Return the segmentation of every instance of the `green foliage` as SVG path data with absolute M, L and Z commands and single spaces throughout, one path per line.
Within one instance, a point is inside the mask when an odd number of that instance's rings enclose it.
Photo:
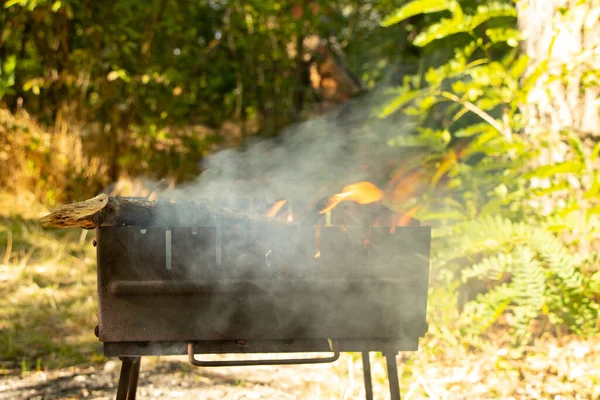
M 390 91 L 390 99 L 378 112 L 379 118 L 389 118 L 400 112 L 414 116 L 421 127 L 417 134 L 391 139 L 387 144 L 403 148 L 425 149 L 420 164 L 431 184 L 413 203 L 424 205 L 418 217 L 437 223 L 435 271 L 437 290 L 458 286 L 459 290 L 469 294 L 459 320 L 461 331 L 474 344 L 479 336 L 508 316 L 511 335 L 515 343 L 524 344 L 531 335 L 541 333 L 532 328 L 534 320 L 545 320 L 556 326 L 565 326 L 573 332 L 586 334 L 594 332 L 599 317 L 597 261 L 591 260 L 589 253 L 576 254 L 575 249 L 582 246 L 589 248 L 600 230 L 599 211 L 600 179 L 595 165 L 600 149 L 600 145 L 586 146 L 577 133 L 564 132 L 562 140 L 571 148 L 568 159 L 538 165 L 539 149 L 548 149 L 551 138 L 543 134 L 532 137 L 521 135 L 524 125 L 522 109 L 534 84 L 548 70 L 545 61 L 526 73 L 529 61 L 517 48 L 520 38 L 516 25 L 516 10 L 513 1 L 488 2 L 484 5 L 473 2 L 413 0 L 404 5 L 383 22 L 386 27 L 421 15 L 428 23 L 415 37 L 413 44 L 432 56 L 422 62 L 419 73 L 405 76 L 401 85 Z M 552 204 L 552 212 L 543 211 L 548 204 Z
M 15 83 L 15 78 L 16 56 L 12 55 L 3 60 L 3 61 L 0 65 L 0 99 L 6 95 L 10 95 L 16 93 L 12 88 Z
M 573 255 L 561 241 L 544 227 L 534 226 L 522 222 L 516 223 L 497 217 L 488 217 L 459 225 L 448 240 L 452 241 L 452 251 L 441 256 L 450 268 L 461 267 L 466 262 L 478 260 L 469 267 L 460 269 L 461 280 L 466 283 L 471 279 L 485 279 L 492 288 L 484 294 L 480 295 L 476 301 L 468 304 L 462 317 L 465 332 L 469 334 L 481 334 L 495 322 L 503 311 L 511 311 L 516 317 L 514 336 L 522 340 L 527 337 L 530 321 L 543 313 L 555 323 L 566 323 L 578 333 L 588 333 L 593 330 L 598 313 L 598 305 L 588 299 L 594 280 L 582 273 L 583 260 L 581 256 Z M 579 310 L 572 309 L 576 303 Z
M 239 145 L 249 135 L 273 136 L 284 126 L 304 118 L 315 102 L 306 75 L 306 62 L 315 54 L 293 55 L 298 43 L 313 34 L 330 40 L 345 55 L 347 67 L 370 88 L 381 79 L 391 63 L 408 57 L 398 53 L 398 40 L 379 24 L 382 16 L 395 8 L 394 3 L 350 0 L 302 2 L 257 1 L 207 1 L 187 2 L 119 0 L 104 2 L 29 0 L 3 1 L 0 17 L 0 104 L 14 112 L 22 107 L 44 127 L 56 127 L 58 122 L 69 122 L 83 127 L 87 154 L 104 159 L 112 182 L 124 175 L 168 176 L 180 181 L 199 174 L 199 161 L 217 146 Z
M 439 21 L 426 27 L 423 31 L 416 36 L 413 43 L 420 47 L 426 46 L 436 40 L 462 33 L 472 34 L 478 27 L 494 18 L 503 17 L 517 17 L 516 10 L 512 2 L 500 1 L 488 2 L 484 5 L 478 5 L 475 11 L 471 14 L 465 14 L 459 2 L 455 0 L 415 0 L 410 2 L 382 22 L 383 26 L 390 26 L 420 14 L 436 13 L 442 11 L 448 11 L 452 14 L 451 18 L 443 18 Z M 491 28 L 486 31 L 491 43 L 506 42 L 515 47 L 518 43 L 515 38 L 517 30 L 507 27 Z
M 453 0 L 424 0 L 420 1 L 412 1 L 400 8 L 393 14 L 382 21 L 383 26 L 388 27 L 420 14 L 433 13 L 449 10 L 454 10 L 460 8 L 457 2 Z

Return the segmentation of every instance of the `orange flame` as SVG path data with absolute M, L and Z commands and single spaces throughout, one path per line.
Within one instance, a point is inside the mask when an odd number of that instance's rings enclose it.
M 392 197 L 395 201 L 400 202 L 405 202 L 414 197 L 419 193 L 422 188 L 422 183 L 424 178 L 424 174 L 422 170 L 414 170 L 403 177 L 399 180 L 393 190 Z
M 343 201 L 353 201 L 359 204 L 367 204 L 376 202 L 382 199 L 383 195 L 383 191 L 373 184 L 369 182 L 359 182 L 348 185 L 343 188 L 342 192 L 334 195 L 329 198 L 326 206 L 318 212 L 323 214 L 329 211 Z
M 394 202 L 394 204 L 402 204 L 422 194 L 428 190 L 432 190 L 441 188 L 448 183 L 444 182 L 460 159 L 470 153 L 470 140 L 458 143 L 456 147 L 448 149 L 448 151 L 440 157 L 429 159 L 424 158 L 419 162 L 415 163 L 410 160 L 399 167 L 395 172 L 386 189 L 386 196 L 389 196 Z
M 461 153 L 457 154 L 453 149 L 450 149 L 446 155 L 442 159 L 439 164 L 435 173 L 431 179 L 431 185 L 434 186 L 439 182 L 442 177 L 446 175 L 455 164 L 456 164 Z
M 396 213 L 393 219 L 392 224 L 390 231 L 391 233 L 395 232 L 395 228 L 398 226 L 408 226 L 412 217 L 422 206 L 423 205 L 417 205 L 410 210 L 406 213 Z
M 279 200 L 268 210 L 266 215 L 269 217 L 275 217 L 277 214 L 281 209 L 287 202 L 287 200 L 283 199 L 284 200 Z

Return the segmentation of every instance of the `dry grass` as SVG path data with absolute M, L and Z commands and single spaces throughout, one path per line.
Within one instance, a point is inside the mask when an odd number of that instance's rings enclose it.
M 95 259 L 90 241 L 94 235 L 78 230 L 64 231 L 42 230 L 36 220 L 0 217 L 0 296 L 3 300 L 0 304 L 0 367 L 7 369 L 51 368 L 87 362 L 98 356 L 100 348 L 92 333 L 96 322 L 95 277 Z
M 57 123 L 52 130 L 46 129 L 39 124 L 23 110 L 13 115 L 6 109 L 0 108 L 0 181 L 0 185 L 4 192 L 25 200 L 24 204 L 40 203 L 52 206 L 69 200 L 89 197 L 93 192 L 107 183 L 102 181 L 107 175 L 106 161 L 85 151 L 81 127 L 76 124 Z

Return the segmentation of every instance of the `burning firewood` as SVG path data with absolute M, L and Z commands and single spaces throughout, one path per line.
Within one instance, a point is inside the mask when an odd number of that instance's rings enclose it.
M 282 200 L 278 200 L 268 211 L 266 215 L 269 217 L 275 217 L 281 209 L 282 208 L 284 207 L 287 202 L 287 200 L 283 199 Z
M 353 201 L 359 204 L 367 204 L 374 203 L 382 199 L 384 193 L 376 186 L 369 182 L 359 182 L 345 186 L 341 192 L 330 197 L 325 207 L 319 211 L 320 215 L 330 211 L 342 201 Z
M 300 225 L 312 225 L 317 224 L 325 214 L 326 219 L 325 226 L 332 225 L 331 213 L 337 214 L 333 225 L 344 226 L 348 224 L 352 225 L 389 226 L 393 233 L 398 226 L 420 226 L 422 222 L 414 218 L 414 214 L 420 209 L 420 205 L 413 208 L 407 212 L 401 212 L 387 207 L 383 204 L 387 194 L 370 182 L 355 182 L 344 187 L 341 192 L 317 201 L 312 210 L 301 220 Z M 276 210 L 280 203 L 276 203 L 269 212 Z M 346 206 L 340 206 L 341 202 Z
M 320 201 L 316 205 L 308 214 L 299 219 L 293 215 L 288 200 L 283 199 L 276 202 L 264 215 L 228 209 L 207 204 L 193 202 L 171 203 L 151 201 L 146 198 L 119 197 L 102 194 L 86 201 L 64 205 L 55 209 L 41 220 L 43 227 L 58 227 L 62 228 L 75 227 L 90 229 L 107 226 L 213 226 L 217 223 L 216 219 L 227 220 L 234 223 L 246 221 L 263 222 L 284 226 L 295 225 L 315 225 L 325 214 L 327 221 L 326 225 L 331 225 L 331 211 L 342 202 L 352 202 L 362 206 L 370 204 L 372 208 L 358 213 L 371 221 L 361 220 L 368 225 L 380 225 L 376 223 L 385 215 L 390 215 L 383 224 L 392 227 L 419 224 L 412 216 L 421 207 L 416 207 L 405 214 L 396 212 L 383 206 L 380 202 L 384 197 L 384 192 L 371 182 L 357 182 L 344 187 L 342 192 Z M 274 218 L 286 204 L 288 209 L 287 218 Z M 338 214 L 343 218 L 337 218 L 343 226 L 348 210 L 339 210 Z
M 112 196 L 102 194 L 91 199 L 81 202 L 64 205 L 52 210 L 50 214 L 42 218 L 42 226 L 66 228 L 71 227 L 78 227 L 86 229 L 92 229 L 104 226 L 142 226 L 171 225 L 188 225 L 192 224 L 205 225 L 213 225 L 215 217 L 223 218 L 235 221 L 268 221 L 272 224 L 290 225 L 287 221 L 271 220 L 265 216 L 222 208 L 210 205 L 190 202 L 186 203 L 170 203 L 149 201 L 145 198 L 131 198 Z

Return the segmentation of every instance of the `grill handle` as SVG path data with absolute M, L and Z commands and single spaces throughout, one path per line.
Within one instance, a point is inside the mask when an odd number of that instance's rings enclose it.
M 335 342 L 329 341 L 331 351 L 333 352 L 333 355 L 329 357 L 307 358 L 287 359 L 248 360 L 213 361 L 205 361 L 196 359 L 194 352 L 194 342 L 189 342 L 187 347 L 189 360 L 192 365 L 199 367 L 221 367 L 244 366 L 278 365 L 312 364 L 329 363 L 336 361 L 340 357 L 340 353 Z

